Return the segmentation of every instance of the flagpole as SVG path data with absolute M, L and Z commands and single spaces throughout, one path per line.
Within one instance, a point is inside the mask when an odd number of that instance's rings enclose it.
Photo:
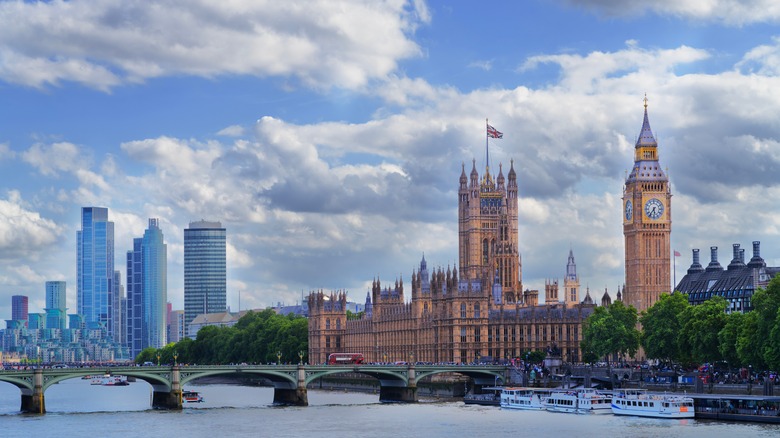
M 489 170 L 489 140 L 488 127 L 489 125 L 487 117 L 486 119 L 486 166 L 486 170 Z

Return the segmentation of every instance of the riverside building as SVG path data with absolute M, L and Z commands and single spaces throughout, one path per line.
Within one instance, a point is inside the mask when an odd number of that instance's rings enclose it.
M 544 304 L 539 304 L 539 291 L 523 287 L 518 231 L 518 195 L 517 176 L 512 162 L 505 178 L 501 165 L 495 178 L 487 165 L 481 178 L 473 161 L 468 177 L 463 166 L 459 180 L 458 203 L 459 262 L 457 267 L 429 271 L 424 256 L 406 287 L 402 277 L 386 285 L 376 277 L 367 296 L 364 314 L 348 320 L 346 312 L 347 295 L 345 291 L 326 293 L 318 291 L 309 293 L 309 358 L 312 363 L 324 363 L 331 352 L 362 353 L 368 362 L 445 362 L 464 363 L 513 359 L 531 350 L 552 350 L 558 352 L 564 361 L 580 361 L 583 323 L 596 307 L 588 290 L 582 299 L 573 251 L 569 255 L 561 295 L 558 280 L 545 281 Z M 645 309 L 670 289 L 670 268 L 671 194 L 667 178 L 658 164 L 657 144 L 650 128 L 645 100 L 644 121 L 635 148 L 635 164 L 623 190 L 623 204 L 626 268 L 626 284 L 615 296 L 638 308 Z M 606 290 L 601 304 L 609 305 L 611 300 Z M 411 300 L 406 301 L 407 286 L 411 288 Z

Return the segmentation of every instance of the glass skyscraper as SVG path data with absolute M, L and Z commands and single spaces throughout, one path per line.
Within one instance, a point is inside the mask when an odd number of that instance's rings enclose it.
M 189 228 L 184 230 L 184 297 L 185 325 L 189 325 L 197 315 L 207 313 L 217 313 L 226 311 L 226 229 L 222 227 L 221 222 L 198 221 L 189 223 Z
M 47 281 L 45 284 L 45 297 L 46 327 L 52 329 L 65 329 L 67 321 L 66 294 L 66 281 Z
M 13 295 L 12 298 L 12 312 L 11 319 L 17 321 L 23 321 L 26 327 L 28 323 L 28 304 L 29 300 L 27 296 L 21 295 Z
M 145 348 L 150 347 L 159 349 L 164 347 L 167 342 L 167 246 L 164 242 L 164 237 L 159 225 L 159 219 L 149 218 L 149 228 L 145 232 L 143 238 L 134 239 L 133 250 L 127 252 L 127 343 L 132 358 L 136 356 Z
M 114 223 L 108 220 L 108 209 L 99 207 L 82 207 L 81 224 L 82 228 L 77 233 L 77 313 L 83 315 L 86 326 L 91 329 L 105 328 L 110 339 L 115 339 L 120 326 L 119 322 L 115 317 L 115 309 L 119 304 L 119 298 L 114 289 Z

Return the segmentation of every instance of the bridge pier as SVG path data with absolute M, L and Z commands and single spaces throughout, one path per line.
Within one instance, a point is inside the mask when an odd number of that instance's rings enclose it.
M 158 391 L 154 388 L 152 400 L 152 407 L 156 409 L 177 410 L 182 410 L 182 390 L 180 382 L 180 366 L 174 366 L 171 373 L 171 387 L 170 391 Z
M 305 369 L 303 365 L 299 363 L 297 370 L 297 387 L 293 389 L 289 388 L 275 387 L 273 404 L 277 405 L 304 406 L 308 406 L 308 394 L 305 382 Z
M 417 387 L 406 387 L 380 386 L 380 394 L 379 398 L 381 402 L 391 402 L 414 403 L 418 402 Z
M 42 414 L 46 412 L 45 405 L 45 401 L 43 389 L 43 369 L 35 369 L 33 375 L 33 382 L 34 388 L 31 394 L 26 394 L 23 392 L 21 396 L 21 406 L 20 410 L 25 413 L 37 413 Z

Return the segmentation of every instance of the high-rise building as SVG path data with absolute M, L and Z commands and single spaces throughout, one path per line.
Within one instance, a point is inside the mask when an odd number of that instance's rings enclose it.
M 46 317 L 46 327 L 54 329 L 65 329 L 67 321 L 66 294 L 66 281 L 47 281 L 45 284 L 45 299 L 46 305 L 45 309 Z
M 188 228 L 184 230 L 184 298 L 185 324 L 189 324 L 198 314 L 226 312 L 226 229 L 222 227 L 221 222 L 198 221 L 190 223 Z
M 625 267 L 626 279 L 623 300 L 627 305 L 632 305 L 640 312 L 652 306 L 659 298 L 661 294 L 671 290 L 671 256 L 670 237 L 672 220 L 671 207 L 671 192 L 668 178 L 659 162 L 658 145 L 650 127 L 647 110 L 647 99 L 645 98 L 643 123 L 640 134 L 635 146 L 635 163 L 625 183 L 623 194 L 623 219 L 625 243 Z
M 115 316 L 115 309 L 118 305 L 119 298 L 114 289 L 114 223 L 108 220 L 108 209 L 99 207 L 83 207 L 81 218 L 82 229 L 77 232 L 77 313 L 83 315 L 87 328 L 94 329 L 104 328 L 111 340 L 115 339 L 117 332 L 120 328 Z
M 157 218 L 149 218 L 149 225 L 142 238 L 135 238 L 133 250 L 127 252 L 127 339 L 126 343 L 132 358 L 145 348 L 150 347 L 159 349 L 164 347 L 167 342 L 167 246 Z
M 28 303 L 29 301 L 27 296 L 19 295 L 13 295 L 12 298 L 12 310 L 11 319 L 18 321 L 24 321 L 24 325 L 27 326 L 28 324 Z

